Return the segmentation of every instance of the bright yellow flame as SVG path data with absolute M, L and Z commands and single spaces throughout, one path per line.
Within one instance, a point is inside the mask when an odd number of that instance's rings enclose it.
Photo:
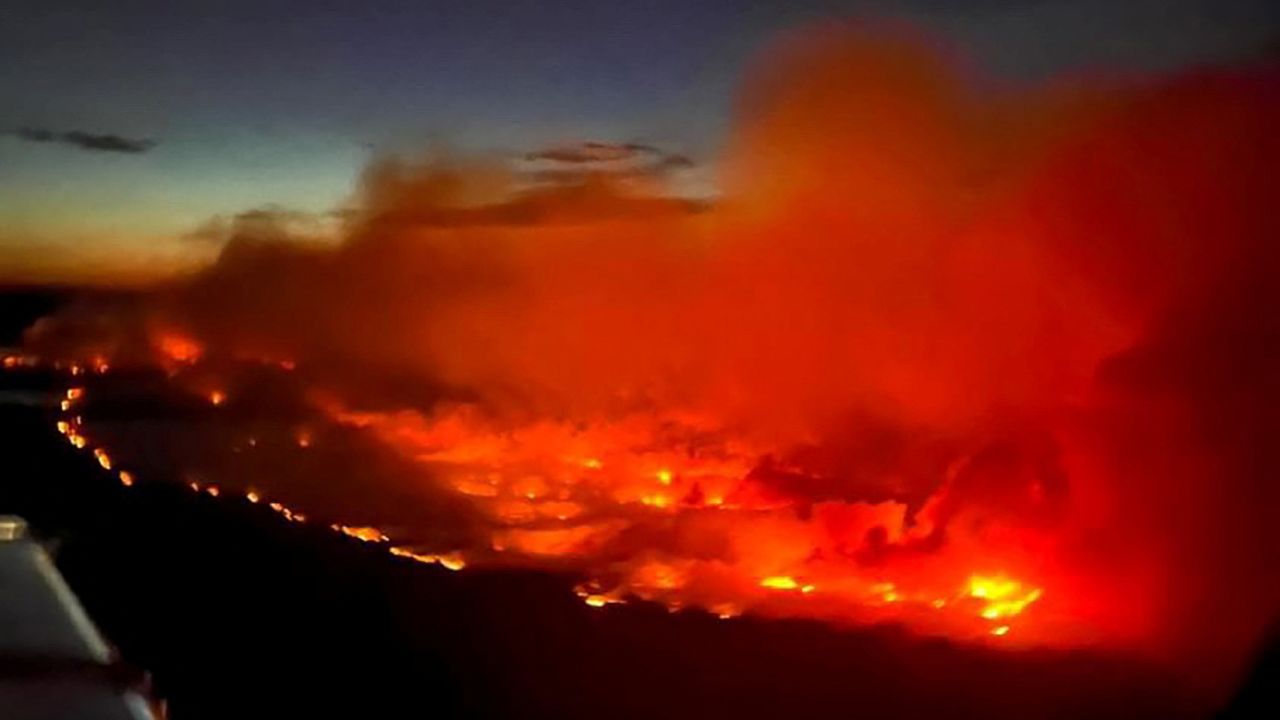
M 1037 601 L 1042 595 L 1042 590 L 1038 588 L 1026 590 L 1021 582 L 1002 577 L 994 577 L 973 575 L 969 581 L 969 596 L 987 601 L 980 612 L 981 617 L 991 620 L 1020 614 L 1027 606 Z
M 60 434 L 66 435 L 70 430 L 70 424 L 66 421 L 58 421 L 56 424 L 57 429 Z
M 260 494 L 254 490 L 250 490 L 246 492 L 246 499 L 251 503 L 256 503 L 260 502 L 261 498 Z
M 112 467 L 110 458 L 105 450 L 101 448 L 97 448 L 93 452 L 94 455 L 101 467 L 108 470 Z
M 992 635 L 997 636 L 1002 636 L 1008 633 L 1009 629 L 1010 629 L 1008 625 L 1003 625 L 994 628 L 990 631 Z
M 761 587 L 772 589 L 785 590 L 793 590 L 799 588 L 799 583 L 793 578 L 789 576 L 770 576 L 762 579 L 759 583 Z
M 664 485 L 670 485 L 673 480 L 673 474 L 670 470 L 663 468 L 656 473 L 656 477 L 659 482 Z
M 220 494 L 220 489 L 215 485 L 211 485 L 206 488 L 206 492 L 213 497 L 218 497 Z

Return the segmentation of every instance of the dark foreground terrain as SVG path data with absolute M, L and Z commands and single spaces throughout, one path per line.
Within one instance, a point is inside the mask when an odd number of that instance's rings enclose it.
M 469 570 L 459 573 L 407 561 L 312 525 L 289 524 L 263 506 L 194 494 L 175 482 L 122 487 L 86 453 L 74 451 L 52 428 L 50 406 L 33 402 L 58 381 L 42 371 L 0 374 L 0 437 L 4 437 L 0 484 L 0 513 L 23 514 L 55 553 L 57 563 L 91 615 L 128 663 L 149 671 L 173 718 L 482 717 L 614 718 L 963 717 L 1000 718 L 1199 717 L 1212 711 L 1185 694 L 1174 679 L 1130 660 L 1082 653 L 1008 653 L 913 638 L 889 627 L 849 632 L 813 623 L 738 619 L 723 622 L 701 612 L 673 613 L 644 604 L 591 609 L 569 592 L 573 578 L 530 572 Z M 1274 658 L 1260 667 L 1234 708 L 1238 715 L 1254 715 L 1275 677 Z

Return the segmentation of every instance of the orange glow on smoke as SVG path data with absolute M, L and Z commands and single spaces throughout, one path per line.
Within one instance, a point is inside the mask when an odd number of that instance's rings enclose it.
M 854 29 L 792 37 L 750 70 L 718 168 L 724 195 L 709 203 L 672 202 L 658 178 L 650 188 L 607 179 L 542 191 L 465 162 L 375 163 L 362 179 L 359 209 L 337 243 L 319 248 L 248 236 L 229 244 L 217 262 L 149 307 L 168 325 L 146 337 L 153 356 L 187 392 L 220 403 L 208 390 L 241 362 L 301 400 L 281 429 L 239 428 L 234 443 L 257 432 L 259 460 L 283 442 L 299 468 L 343 451 L 347 440 L 393 460 L 405 489 L 457 513 L 464 530 L 407 527 L 380 516 L 324 517 L 338 531 L 408 560 L 451 567 L 530 566 L 580 574 L 579 598 L 591 608 L 638 600 L 730 618 L 742 614 L 903 625 L 917 632 L 1013 647 L 1113 644 L 1211 669 L 1245 658 L 1280 607 L 1274 576 L 1275 436 L 1275 182 L 1280 108 L 1273 69 L 1214 70 L 1075 92 L 975 89 L 942 57 L 894 36 Z M 316 483 L 357 505 L 371 491 L 337 465 Z M 1230 587 L 1234 611 L 1201 620 Z M 71 444 L 86 447 L 78 421 L 58 425 Z M 306 516 L 274 501 L 268 507 L 292 523 Z M 62 410 L 81 402 L 82 388 L 71 389 Z
M 180 364 L 190 364 L 198 361 L 204 353 L 203 346 L 192 338 L 177 333 L 162 333 L 154 340 L 157 350 L 170 362 Z

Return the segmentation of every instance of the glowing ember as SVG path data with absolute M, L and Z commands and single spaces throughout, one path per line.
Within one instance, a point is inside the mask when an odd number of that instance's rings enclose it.
M 133 475 L 126 471 L 121 470 L 118 474 L 119 479 L 122 485 L 126 487 L 129 487 L 133 485 L 135 481 Z

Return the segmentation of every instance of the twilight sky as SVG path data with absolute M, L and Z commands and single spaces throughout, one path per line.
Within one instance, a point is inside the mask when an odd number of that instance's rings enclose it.
M 208 255 L 214 249 L 185 237 L 212 218 L 270 205 L 321 212 L 348 198 L 360 169 L 374 153 L 420 151 L 436 141 L 465 149 L 519 153 L 581 139 L 654 144 L 705 164 L 714 160 L 743 63 L 771 37 L 792 26 L 828 17 L 898 18 L 910 21 L 944 38 L 994 76 L 1015 83 L 1097 68 L 1131 74 L 1274 53 L 1280 10 L 1269 0 L 798 0 L 770 3 L 741 0 L 512 0 L 209 2 L 8 0 L 0 9 L 0 280 L 82 280 L 154 274 Z

